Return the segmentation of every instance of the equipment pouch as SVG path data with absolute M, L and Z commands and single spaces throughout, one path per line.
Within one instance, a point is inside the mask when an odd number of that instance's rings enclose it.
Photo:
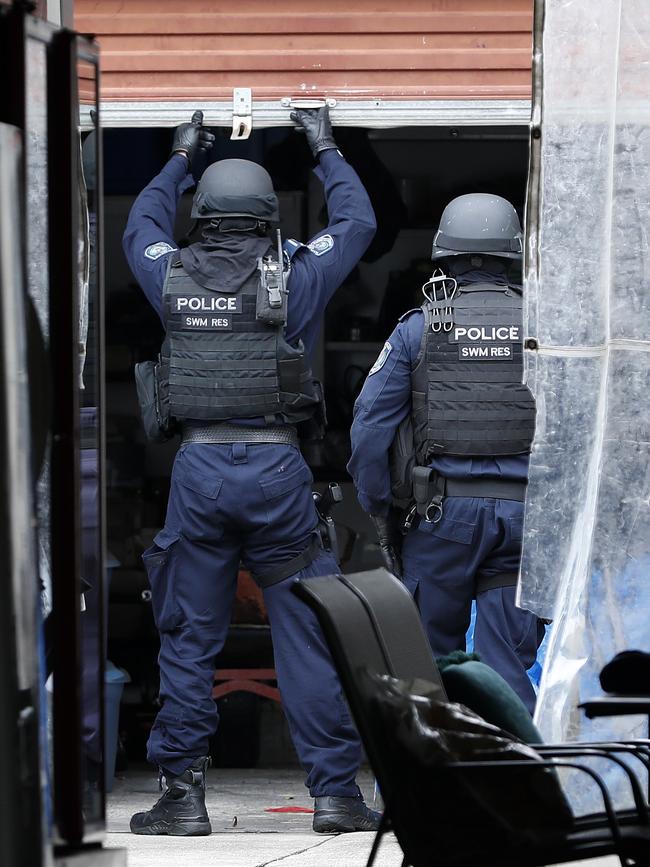
M 282 326 L 286 324 L 287 318 L 288 294 L 284 285 L 284 276 L 281 263 L 270 257 L 265 257 L 257 262 L 260 275 L 260 281 L 258 286 L 256 302 L 256 319 L 270 325 Z
M 412 418 L 409 413 L 397 429 L 389 453 L 391 488 L 395 505 L 407 505 L 412 497 L 412 473 L 416 458 Z
M 299 423 L 297 426 L 299 436 L 302 441 L 319 441 L 324 439 L 327 426 L 327 418 L 326 407 L 322 385 L 319 381 L 314 379 L 312 382 L 313 391 L 317 398 L 318 402 L 313 411 L 313 415 L 308 419 Z
M 160 443 L 170 439 L 173 433 L 169 418 L 163 420 L 160 409 L 156 372 L 157 366 L 156 362 L 149 360 L 135 365 L 134 369 L 137 392 L 145 434 L 150 441 Z

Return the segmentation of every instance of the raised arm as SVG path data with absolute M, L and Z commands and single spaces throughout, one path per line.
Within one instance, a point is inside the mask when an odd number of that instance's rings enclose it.
M 132 206 L 123 238 L 123 248 L 131 271 L 160 317 L 162 304 L 161 293 L 169 254 L 177 248 L 173 236 L 174 226 L 178 202 L 183 192 L 195 183 L 190 173 L 192 161 L 197 152 L 211 149 L 215 137 L 201 126 L 203 118 L 202 112 L 197 111 L 193 114 L 191 122 L 179 125 L 175 130 L 171 156 L 164 168 L 141 192 Z
M 293 117 L 305 127 L 308 141 L 318 163 L 315 173 L 323 183 L 328 213 L 328 225 L 309 241 L 308 245 L 298 245 L 292 260 L 292 272 L 289 285 L 290 301 L 287 335 L 290 340 L 302 333 L 306 343 L 310 343 L 315 339 L 323 312 L 329 300 L 350 272 L 356 266 L 372 240 L 376 230 L 376 221 L 370 200 L 357 174 L 337 149 L 330 130 L 322 122 L 327 110 L 322 108 L 317 112 L 294 112 Z M 308 122 L 315 117 L 321 119 L 315 127 Z

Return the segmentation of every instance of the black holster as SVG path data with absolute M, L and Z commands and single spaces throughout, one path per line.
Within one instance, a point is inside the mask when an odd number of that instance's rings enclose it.
M 410 413 L 399 425 L 395 434 L 389 454 L 391 489 L 395 505 L 406 505 L 412 499 L 413 487 L 412 474 L 416 458 L 413 425 Z
M 343 495 L 340 485 L 336 483 L 330 483 L 326 491 L 322 494 L 314 492 L 313 496 L 318 518 L 318 523 L 317 527 L 324 549 L 333 554 L 338 563 L 339 559 L 338 543 L 335 524 L 332 515 L 333 508 L 342 501 Z

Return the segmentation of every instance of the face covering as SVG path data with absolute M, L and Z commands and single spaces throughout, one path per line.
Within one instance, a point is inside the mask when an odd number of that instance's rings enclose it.
M 193 280 L 205 288 L 226 293 L 235 293 L 249 279 L 257 268 L 258 259 L 268 253 L 271 243 L 270 239 L 251 229 L 251 220 L 222 220 L 220 226 L 211 224 L 204 229 L 201 240 L 181 250 L 181 261 L 186 271 Z

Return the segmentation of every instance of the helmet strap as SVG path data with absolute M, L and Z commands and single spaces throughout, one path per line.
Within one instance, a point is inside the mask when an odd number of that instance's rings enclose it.
M 266 234 L 268 230 L 268 222 L 260 220 L 254 220 L 254 218 L 224 217 L 210 219 L 208 224 L 204 229 L 204 233 L 210 230 L 214 230 L 223 232 L 244 233 L 256 233 L 260 235 Z M 245 220 L 249 221 L 247 225 L 237 224 L 239 225 L 227 225 L 230 219 L 237 221 Z

